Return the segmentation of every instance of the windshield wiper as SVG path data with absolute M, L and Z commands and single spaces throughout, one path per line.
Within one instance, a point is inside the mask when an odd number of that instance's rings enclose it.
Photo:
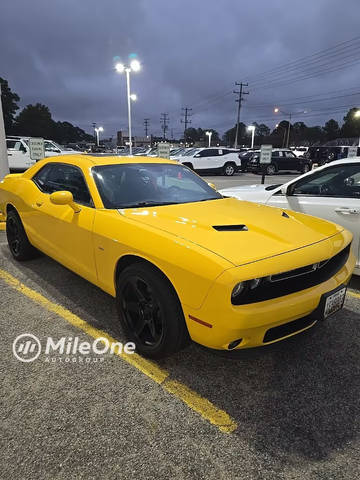
M 119 209 L 130 208 L 139 208 L 149 206 L 161 206 L 166 205 L 177 204 L 177 202 L 169 202 L 151 201 L 144 201 L 140 202 L 137 202 L 133 204 L 129 204 L 120 206 L 118 207 Z

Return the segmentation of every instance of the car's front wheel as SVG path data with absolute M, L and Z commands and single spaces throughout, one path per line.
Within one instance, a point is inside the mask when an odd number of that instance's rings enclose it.
M 235 171 L 235 165 L 232 163 L 227 163 L 223 168 L 223 174 L 226 176 L 230 176 L 234 175 Z
M 6 232 L 8 244 L 12 255 L 16 260 L 21 261 L 28 260 L 36 257 L 39 253 L 30 243 L 27 236 L 25 231 L 21 220 L 19 215 L 14 209 L 8 212 L 6 220 Z
M 154 358 L 161 358 L 174 353 L 184 347 L 189 340 L 189 336 L 181 306 L 175 291 L 163 275 L 150 265 L 144 262 L 140 262 L 129 266 L 120 273 L 117 280 L 117 295 L 116 299 L 119 318 L 121 325 L 128 340 L 135 343 L 137 352 L 147 357 Z

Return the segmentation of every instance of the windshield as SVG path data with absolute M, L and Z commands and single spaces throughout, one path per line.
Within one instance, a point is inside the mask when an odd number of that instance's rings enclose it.
M 132 208 L 150 206 L 196 202 L 224 198 L 199 177 L 186 167 L 181 165 L 163 164 L 138 164 L 121 164 L 98 166 L 92 169 L 94 178 L 105 208 L 111 209 Z
M 196 148 L 189 150 L 185 152 L 182 156 L 190 156 L 194 155 L 199 151 L 201 150 L 199 149 L 194 149 Z

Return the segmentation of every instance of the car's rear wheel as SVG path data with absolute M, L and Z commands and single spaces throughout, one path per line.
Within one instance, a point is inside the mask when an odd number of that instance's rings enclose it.
M 268 166 L 267 164 L 266 170 L 266 174 L 269 175 L 274 175 L 277 171 L 277 169 L 275 165 L 273 164 L 269 164 Z
M 16 260 L 20 261 L 29 260 L 38 256 L 38 251 L 30 244 L 19 215 L 15 210 L 8 211 L 6 222 L 6 232 L 8 244 L 12 255 Z
M 153 267 L 144 262 L 140 262 L 129 266 L 120 273 L 117 280 L 117 306 L 120 323 L 128 340 L 135 343 L 137 352 L 151 358 L 160 358 L 174 353 L 184 347 L 189 340 L 189 336 L 181 306 L 178 297 L 167 279 Z
M 228 163 L 224 165 L 223 170 L 223 174 L 226 176 L 230 176 L 234 175 L 235 171 L 235 165 L 232 163 Z

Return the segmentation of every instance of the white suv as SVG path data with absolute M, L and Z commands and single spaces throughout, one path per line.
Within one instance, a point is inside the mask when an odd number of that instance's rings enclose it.
M 227 176 L 231 176 L 240 169 L 241 163 L 238 157 L 239 151 L 234 149 L 219 147 L 211 147 L 209 148 L 196 148 L 189 151 L 177 159 L 179 162 L 200 173 L 208 174 L 212 173 L 225 175 Z
M 9 167 L 11 170 L 24 171 L 37 162 L 30 158 L 30 152 L 28 144 L 29 142 L 29 137 L 11 136 L 6 138 Z M 50 140 L 44 140 L 45 156 L 46 157 L 68 154 L 79 154 L 80 152 L 73 150 L 65 150 L 54 142 Z

